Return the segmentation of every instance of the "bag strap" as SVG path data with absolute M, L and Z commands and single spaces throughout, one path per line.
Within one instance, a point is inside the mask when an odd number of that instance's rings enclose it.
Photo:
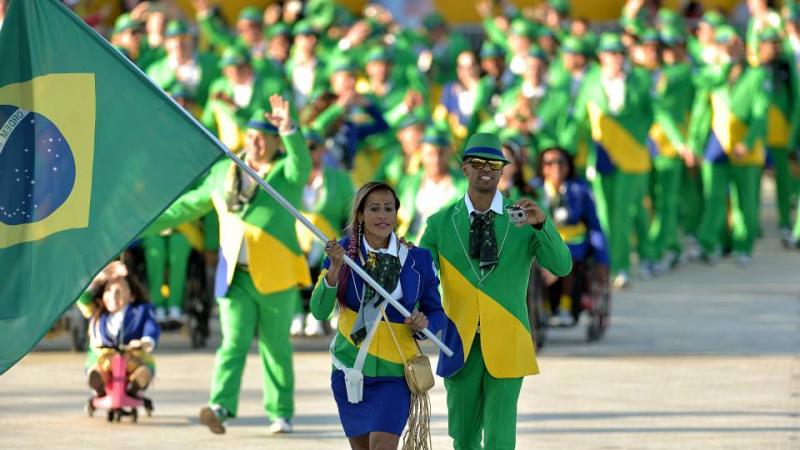
M 387 326 L 390 332 L 391 337 L 395 344 L 402 360 L 404 364 L 408 361 L 405 357 L 402 351 L 401 347 L 397 338 L 394 332 L 390 321 L 388 317 L 385 312 L 385 308 L 382 308 L 381 311 L 384 320 L 387 322 Z M 413 340 L 419 352 L 419 355 L 422 355 L 422 351 L 416 339 Z

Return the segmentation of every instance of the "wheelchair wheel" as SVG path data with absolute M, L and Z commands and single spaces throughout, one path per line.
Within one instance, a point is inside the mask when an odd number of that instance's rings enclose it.
M 527 298 L 529 321 L 531 327 L 532 337 L 537 350 L 541 349 L 544 345 L 547 339 L 547 317 L 544 309 L 543 296 L 543 283 L 541 273 L 537 264 L 534 263 L 531 270 L 528 288 Z
M 86 351 L 88 342 L 88 319 L 86 319 L 81 316 L 77 323 L 70 323 L 71 349 L 75 352 L 81 352 Z
M 592 342 L 596 341 L 603 337 L 609 325 L 610 312 L 611 306 L 610 290 L 608 284 L 601 284 L 596 282 L 592 282 L 592 307 L 591 311 L 590 322 L 587 328 L 587 341 Z
M 200 253 L 193 251 L 190 257 L 187 269 L 187 281 L 186 286 L 188 322 L 192 348 L 202 348 L 206 346 L 206 341 L 209 335 L 208 326 L 210 315 L 211 303 L 208 286 L 205 261 Z
M 90 397 L 87 402 L 86 407 L 86 412 L 88 417 L 92 418 L 96 409 L 93 405 L 93 399 L 94 398 Z

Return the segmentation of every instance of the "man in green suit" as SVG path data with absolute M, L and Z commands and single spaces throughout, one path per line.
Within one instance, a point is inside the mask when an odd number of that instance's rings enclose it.
M 202 108 L 206 104 L 211 83 L 220 75 L 217 58 L 213 55 L 208 53 L 199 53 L 195 51 L 192 36 L 186 23 L 182 21 L 174 20 L 168 23 L 165 32 L 165 38 L 164 47 L 166 51 L 166 56 L 153 62 L 147 71 L 148 76 L 165 91 L 171 91 L 178 86 L 183 87 L 188 93 L 191 101 Z
M 468 180 L 468 191 L 465 198 L 431 216 L 419 246 L 429 249 L 439 270 L 443 291 L 443 307 L 449 319 L 441 338 L 454 352 L 453 356 L 440 355 L 437 373 L 445 378 L 448 408 L 448 430 L 456 449 L 481 449 L 506 450 L 515 448 L 516 426 L 516 407 L 524 376 L 538 373 L 534 342 L 531 338 L 526 299 L 531 265 L 535 256 L 540 265 L 558 276 L 568 275 L 572 266 L 571 255 L 552 223 L 533 200 L 523 198 L 515 203 L 503 198 L 497 188 L 503 166 L 508 162 L 503 156 L 499 140 L 494 135 L 478 133 L 470 138 L 463 155 L 462 170 Z M 523 217 L 513 225 L 510 217 L 512 204 Z
M 219 217 L 220 231 L 220 254 L 215 287 L 219 310 L 222 339 L 216 357 L 209 404 L 200 411 L 200 421 L 215 433 L 225 433 L 223 421 L 237 416 L 239 394 L 244 366 L 253 336 L 257 334 L 259 354 L 264 372 L 264 407 L 272 422 L 270 431 L 274 433 L 290 432 L 294 406 L 294 377 L 289 329 L 300 288 L 312 285 L 307 262 L 298 243 L 294 218 L 229 159 L 224 159 L 215 165 L 199 187 L 185 194 L 170 206 L 148 229 L 148 233 L 171 227 L 202 216 L 214 209 Z M 270 100 L 271 114 L 257 113 L 247 125 L 244 161 L 290 202 L 299 207 L 304 186 L 311 170 L 311 158 L 302 134 L 294 127 L 288 102 L 279 96 L 272 96 Z M 278 157 L 278 151 L 283 146 L 286 156 Z
M 209 99 L 203 111 L 201 122 L 210 130 L 216 133 L 222 142 L 234 151 L 240 149 L 243 143 L 243 131 L 246 123 L 256 110 L 266 108 L 269 104 L 269 97 L 276 94 L 283 95 L 286 91 L 286 87 L 283 77 L 269 78 L 261 76 L 254 70 L 249 56 L 245 50 L 237 47 L 230 47 L 223 52 L 219 65 L 223 72 L 223 76 L 213 81 L 209 89 Z

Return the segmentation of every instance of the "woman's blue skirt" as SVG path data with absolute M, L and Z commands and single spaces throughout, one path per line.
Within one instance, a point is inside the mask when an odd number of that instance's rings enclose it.
M 348 403 L 343 371 L 334 369 L 331 379 L 332 388 L 342 426 L 347 437 L 354 437 L 363 435 L 373 432 L 386 432 L 400 436 L 408 420 L 411 394 L 403 377 L 364 377 L 364 385 L 363 400 L 356 404 Z

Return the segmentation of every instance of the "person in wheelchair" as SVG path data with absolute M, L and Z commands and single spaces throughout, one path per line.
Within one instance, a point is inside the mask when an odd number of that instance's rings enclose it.
M 537 177 L 531 182 L 538 194 L 537 201 L 549 214 L 562 238 L 570 250 L 573 260 L 573 271 L 565 277 L 557 278 L 546 272 L 543 273 L 546 288 L 545 295 L 550 304 L 551 314 L 549 326 L 571 326 L 576 324 L 581 311 L 581 299 L 583 292 L 589 289 L 587 281 L 590 276 L 602 283 L 607 283 L 609 270 L 609 257 L 606 242 L 597 217 L 595 203 L 589 185 L 575 177 L 572 158 L 565 150 L 557 146 L 544 149 L 539 155 L 537 166 Z M 591 274 L 587 273 L 590 262 L 592 266 Z
M 116 348 L 126 346 L 128 386 L 128 395 L 133 396 L 147 388 L 155 372 L 155 362 L 151 354 L 157 344 L 160 332 L 153 307 L 147 300 L 146 291 L 141 282 L 133 276 L 122 262 L 114 261 L 104 268 L 93 280 L 78 301 L 78 307 L 89 320 L 89 335 L 90 345 L 85 366 L 88 374 L 88 383 L 98 398 L 106 395 L 105 387 L 111 378 L 111 360 Z

